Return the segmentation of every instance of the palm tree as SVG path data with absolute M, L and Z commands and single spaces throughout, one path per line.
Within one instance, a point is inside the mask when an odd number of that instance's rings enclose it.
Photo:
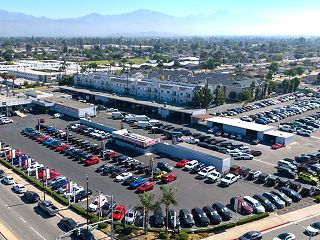
M 166 233 L 168 233 L 168 222 L 169 224 L 168 214 L 170 205 L 174 205 L 174 206 L 178 205 L 178 203 L 175 198 L 174 195 L 175 188 L 167 188 L 163 186 L 161 186 L 160 189 L 162 193 L 160 200 L 161 203 L 165 205 L 166 219 Z
M 16 75 L 11 75 L 10 77 L 12 80 L 12 94 L 15 95 L 14 90 L 15 85 Z
M 156 203 L 154 199 L 154 194 L 146 192 L 143 192 L 145 193 L 139 195 L 139 197 L 140 203 L 134 208 L 138 211 L 143 211 L 144 213 L 144 233 L 147 234 L 148 218 L 149 220 L 148 216 L 150 211 L 155 209 L 155 208 L 160 205 Z
M 92 69 L 93 73 L 94 71 L 95 73 L 98 66 L 96 62 L 93 62 L 89 64 L 88 67 L 90 69 Z
M 9 77 L 8 73 L 5 72 L 1 74 L 1 76 L 3 79 L 4 81 L 5 79 L 6 89 L 6 96 L 8 96 L 8 81 Z

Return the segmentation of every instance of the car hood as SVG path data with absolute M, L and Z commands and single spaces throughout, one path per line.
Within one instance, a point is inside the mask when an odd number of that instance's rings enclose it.
M 308 225 L 307 230 L 313 233 L 318 233 L 319 231 L 319 229 L 317 229 L 311 226 L 309 226 Z

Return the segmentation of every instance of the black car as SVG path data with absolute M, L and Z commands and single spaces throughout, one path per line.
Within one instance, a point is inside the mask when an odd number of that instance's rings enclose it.
M 302 199 L 302 196 L 298 193 L 295 191 L 291 189 L 286 187 L 283 187 L 278 190 L 281 190 L 279 191 L 283 193 L 292 199 L 293 201 L 298 202 Z
M 312 168 L 304 165 L 300 165 L 298 166 L 297 167 L 297 171 L 299 172 L 303 172 L 311 174 L 315 176 L 316 176 L 318 175 L 316 171 L 312 170 Z
M 275 189 L 270 192 L 276 195 L 282 200 L 284 201 L 286 206 L 287 206 L 291 205 L 292 201 L 291 198 L 288 197 L 288 196 L 281 192 Z
M 193 168 L 192 169 L 190 172 L 191 174 L 195 174 L 199 172 L 204 168 L 207 166 L 204 164 L 199 164 L 197 165 Z
M 65 227 L 68 231 L 75 229 L 77 227 L 77 223 L 71 218 L 63 218 L 60 220 L 60 224 Z
M 217 202 L 212 205 L 212 208 L 217 211 L 224 221 L 230 220 L 232 218 L 232 214 L 230 210 L 225 206 L 222 204 L 218 202 Z
M 193 208 L 191 211 L 192 214 L 195 220 L 199 223 L 200 223 L 201 226 L 205 227 L 209 225 L 210 224 L 210 220 L 209 219 L 206 215 L 202 209 L 198 208 Z
M 74 235 L 80 239 L 85 240 L 93 240 L 95 239 L 93 233 L 92 235 L 91 231 L 85 228 L 83 228 L 80 230 L 78 229 L 73 232 Z
M 291 183 L 290 181 L 290 185 L 289 188 L 292 189 L 297 192 L 299 191 L 302 185 L 300 185 L 302 184 L 296 181 L 292 181 Z
M 26 199 L 31 203 L 35 203 L 39 201 L 40 200 L 40 196 L 35 192 L 32 191 L 28 191 L 24 193 L 23 197 Z
M 210 223 L 213 224 L 219 224 L 222 220 L 221 216 L 219 215 L 217 211 L 212 208 L 212 206 L 204 206 L 202 209 L 210 220 Z
M 168 216 L 166 216 L 168 219 L 168 226 L 171 228 L 175 227 L 180 226 L 180 222 L 178 217 L 174 217 L 177 216 L 177 215 L 174 209 L 169 209 L 168 212 Z M 174 223 L 174 219 L 176 220 Z
M 190 212 L 188 211 L 190 210 L 185 209 L 181 209 L 179 213 L 179 217 L 182 224 L 183 223 L 185 226 L 190 228 L 191 227 L 194 225 L 194 220 Z
M 274 186 L 278 184 L 280 180 L 279 177 L 272 175 L 268 177 L 266 183 L 268 186 Z
M 268 178 L 269 177 L 272 175 L 265 173 L 261 173 L 258 177 L 256 181 L 258 183 L 262 183 L 262 184 L 266 183 L 266 182 Z
M 112 166 L 106 168 L 102 171 L 102 175 L 106 175 L 110 174 L 115 171 L 119 169 L 119 167 L 115 166 L 112 165 Z
M 114 209 L 116 205 L 116 202 L 113 202 L 112 205 L 110 201 L 106 202 L 101 208 L 101 213 L 102 217 L 109 217 L 111 215 L 112 211 L 112 209 Z
M 252 196 L 254 197 L 253 198 L 259 201 L 266 210 L 266 211 L 271 212 L 273 212 L 276 208 L 276 206 L 268 199 L 261 195 L 257 194 L 256 194 Z
M 286 177 L 292 179 L 296 178 L 297 174 L 295 172 L 288 168 L 284 167 L 278 167 L 277 170 L 278 174 L 284 177 Z
M 153 218 L 154 222 L 154 226 L 160 228 L 162 228 L 164 225 L 164 216 L 163 212 L 161 208 L 156 208 L 158 209 L 154 210 Z
M 74 201 L 75 199 L 75 202 L 77 202 L 86 198 L 86 197 L 91 195 L 92 193 L 92 191 L 90 190 L 86 191 L 88 190 L 83 190 L 79 192 L 75 195 Z
M 248 232 L 243 235 L 238 239 L 240 240 L 261 240 L 262 238 L 262 233 L 257 231 L 251 231 L 249 232 Z
M 0 178 L 2 178 L 6 176 L 5 172 L 1 169 L 0 170 Z
M 114 178 L 123 173 L 129 171 L 125 168 L 119 168 L 117 169 L 110 174 L 110 177 L 113 178 Z
M 98 173 L 103 171 L 108 165 L 104 164 L 100 166 L 94 171 L 97 172 L 98 172 Z

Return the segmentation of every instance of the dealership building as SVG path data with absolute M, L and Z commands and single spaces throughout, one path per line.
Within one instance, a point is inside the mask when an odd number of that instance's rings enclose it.
M 262 142 L 271 143 L 276 143 L 283 144 L 287 145 L 294 142 L 294 134 L 280 131 L 276 130 L 273 126 L 263 125 L 252 122 L 247 122 L 236 118 L 218 117 L 214 117 L 206 119 L 207 123 L 207 127 L 211 128 L 215 127 L 219 127 L 222 131 L 230 134 L 239 135 L 243 137 L 249 136 L 254 139 L 258 139 Z

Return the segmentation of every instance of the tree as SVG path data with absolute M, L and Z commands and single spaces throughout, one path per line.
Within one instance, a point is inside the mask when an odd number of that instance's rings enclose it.
M 9 49 L 5 50 L 6 51 L 2 54 L 2 58 L 3 57 L 5 61 L 12 61 L 14 52 L 12 49 Z
M 255 96 L 255 90 L 256 88 L 255 81 L 251 81 L 253 82 L 251 83 L 249 89 L 251 94 L 252 100 Z
M 289 76 L 289 81 L 290 79 L 290 77 L 297 75 L 296 74 L 295 70 L 291 68 L 291 69 L 285 71 L 285 75 Z
M 168 215 L 170 205 L 174 205 L 174 206 L 178 205 L 178 203 L 175 198 L 174 195 L 175 188 L 169 188 L 162 186 L 160 188 L 161 192 L 160 203 L 164 204 L 165 206 L 165 208 L 166 216 L 169 216 Z M 168 233 L 168 225 L 169 219 L 166 217 L 166 229 L 166 233 Z
M 95 73 L 98 66 L 96 62 L 93 62 L 88 65 L 88 69 L 92 69 L 93 73 L 94 71 Z
M 194 93 L 192 101 L 192 105 L 196 107 L 200 107 L 201 106 L 202 96 L 202 91 L 200 86 L 196 86 L 194 90 Z
M 217 87 L 215 93 L 215 97 L 214 99 L 217 106 L 223 105 L 225 101 L 225 98 L 224 93 L 220 87 L 218 89 Z
M 283 92 L 284 94 L 289 92 L 290 86 L 290 81 L 288 80 L 283 80 L 281 85 L 282 87 Z
M 304 71 L 302 67 L 297 67 L 295 70 L 296 74 L 301 75 L 305 72 Z
M 1 74 L 1 76 L 5 82 L 6 90 L 6 96 L 8 96 L 8 81 L 9 77 L 8 73 L 5 72 Z
M 245 101 L 247 102 L 252 101 L 252 94 L 250 90 L 245 90 L 240 93 L 240 97 L 241 101 Z
M 316 82 L 314 83 L 316 84 L 320 84 L 320 73 L 318 73 Z
M 271 72 L 272 70 L 273 75 L 276 74 L 276 73 L 279 69 L 278 63 L 276 62 L 272 62 L 269 66 L 268 68 Z
M 63 85 L 67 85 L 69 86 L 74 84 L 74 80 L 73 76 L 70 76 L 66 75 L 59 79 L 59 83 L 58 81 L 59 86 Z
M 273 78 L 274 73 L 270 70 L 269 70 L 266 76 L 267 81 L 268 80 L 272 80 Z
M 268 81 L 267 86 L 267 92 L 269 96 L 271 93 L 276 91 L 278 85 L 276 81 Z
M 27 44 L 26 46 L 26 50 L 27 52 L 31 52 L 32 48 L 32 45 L 31 44 Z
M 228 96 L 229 99 L 233 100 L 237 99 L 237 93 L 233 91 L 231 91 Z
M 298 90 L 301 80 L 298 78 L 296 77 L 292 79 L 292 83 L 293 87 L 291 88 L 293 88 L 293 92 L 296 92 Z
M 10 77 L 12 80 L 12 94 L 15 95 L 14 89 L 15 85 L 16 75 L 10 75 Z
M 155 202 L 154 198 L 154 194 L 148 192 L 144 192 L 144 193 L 139 195 L 139 204 L 134 208 L 139 211 L 143 211 L 144 215 L 144 233 L 147 234 L 147 229 L 149 217 L 148 216 L 150 211 L 155 209 L 155 208 L 159 206 L 159 203 Z
M 204 87 L 197 86 L 194 91 L 194 95 L 192 101 L 193 105 L 196 107 L 207 109 L 208 109 L 213 99 L 213 95 L 211 90 L 208 85 L 208 83 L 206 83 Z

